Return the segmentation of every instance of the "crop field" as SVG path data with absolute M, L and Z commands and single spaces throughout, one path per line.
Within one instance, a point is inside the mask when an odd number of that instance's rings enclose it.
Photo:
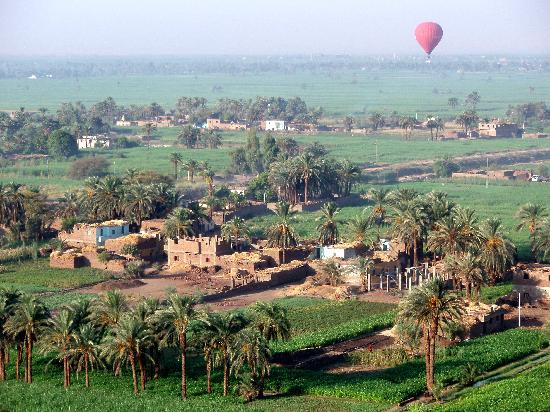
M 0 79 L 0 107 L 8 109 L 24 107 L 30 111 L 44 106 L 54 112 L 62 102 L 79 101 L 89 106 L 111 95 L 121 105 L 158 103 L 166 107 L 173 107 L 180 96 L 200 96 L 208 98 L 211 103 L 225 97 L 238 98 L 251 98 L 258 96 L 302 97 L 308 105 L 324 107 L 327 112 L 334 115 L 359 114 L 375 110 L 387 112 L 397 111 L 408 115 L 432 113 L 443 115 L 451 114 L 446 102 L 450 96 L 462 99 L 473 90 L 477 90 L 483 98 L 479 107 L 481 115 L 503 115 L 508 105 L 524 102 L 549 100 L 550 92 L 550 74 L 531 72 L 490 73 L 486 72 L 466 73 L 440 72 L 427 67 L 424 73 L 404 70 L 354 71 L 343 69 L 326 72 L 309 72 L 250 74 L 207 74 L 167 76 L 84 77 L 60 79 Z M 535 87 L 534 92 L 530 91 L 529 87 Z
M 465 411 L 480 412 L 491 411 L 495 412 L 524 411 L 541 412 L 550 410 L 550 391 L 548 391 L 548 382 L 550 382 L 550 362 L 512 378 L 491 383 L 481 388 L 475 389 L 455 400 L 442 404 L 411 408 L 410 411 L 457 412 Z

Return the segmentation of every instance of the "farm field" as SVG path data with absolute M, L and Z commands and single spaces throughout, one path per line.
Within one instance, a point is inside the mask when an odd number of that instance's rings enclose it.
M 276 73 L 254 74 L 208 74 L 161 76 L 82 77 L 76 78 L 30 80 L 25 78 L 11 79 L 0 79 L 0 107 L 5 109 L 24 107 L 28 110 L 35 110 L 43 106 L 54 112 L 62 102 L 77 101 L 90 105 L 111 95 L 121 105 L 158 103 L 166 107 L 173 107 L 180 96 L 202 96 L 212 102 L 225 97 L 246 99 L 261 96 L 302 97 L 310 106 L 322 106 L 330 115 L 360 114 L 375 110 L 413 115 L 418 112 L 420 116 L 429 112 L 444 116 L 452 114 L 447 105 L 448 97 L 457 97 L 461 100 L 474 89 L 483 97 L 479 109 L 481 115 L 503 115 L 509 104 L 517 104 L 521 102 L 549 100 L 550 92 L 550 74 L 535 72 L 442 72 L 427 68 L 424 72 L 404 70 L 366 70 L 300 71 L 286 74 Z M 534 92 L 530 92 L 529 87 L 535 87 Z

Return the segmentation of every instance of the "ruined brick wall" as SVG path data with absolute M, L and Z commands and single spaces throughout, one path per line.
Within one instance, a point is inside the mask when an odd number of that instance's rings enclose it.
M 283 256 L 282 249 L 278 248 L 264 248 L 261 253 L 270 257 L 274 262 L 278 266 L 285 263 L 288 263 L 295 260 L 302 260 L 306 259 L 309 255 L 310 251 L 304 248 L 299 248 L 287 249 L 285 252 L 285 260 L 283 263 Z
M 79 247 L 89 245 L 96 245 L 96 229 L 92 227 L 88 227 L 87 225 L 75 225 L 72 232 L 61 231 L 57 237 L 70 247 Z
M 55 268 L 72 269 L 79 268 L 87 266 L 85 258 L 83 256 L 74 254 L 65 254 L 65 255 L 53 253 L 50 256 L 50 267 Z

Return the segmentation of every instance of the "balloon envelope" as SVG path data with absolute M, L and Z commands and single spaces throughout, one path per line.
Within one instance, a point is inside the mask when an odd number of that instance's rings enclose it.
M 443 31 L 440 25 L 434 22 L 423 22 L 416 27 L 415 34 L 416 40 L 428 55 L 433 51 L 440 41 L 443 35 Z

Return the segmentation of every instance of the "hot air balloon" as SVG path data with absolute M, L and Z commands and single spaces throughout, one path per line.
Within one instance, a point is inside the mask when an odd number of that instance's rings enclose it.
M 427 54 L 427 60 L 429 61 L 431 53 L 439 43 L 443 35 L 443 30 L 440 25 L 434 22 L 423 22 L 418 25 L 415 30 L 415 36 L 417 41 L 423 49 Z

